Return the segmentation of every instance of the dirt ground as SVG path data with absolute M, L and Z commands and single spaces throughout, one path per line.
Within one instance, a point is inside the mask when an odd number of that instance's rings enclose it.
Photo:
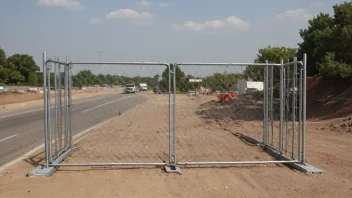
M 307 122 L 307 162 L 327 172 L 321 175 L 306 175 L 300 172 L 281 165 L 267 165 L 216 167 L 182 167 L 182 175 L 165 173 L 161 167 L 155 168 L 134 168 L 130 167 L 122 168 L 60 168 L 52 177 L 44 178 L 29 178 L 25 175 L 43 161 L 43 153 L 37 153 L 16 164 L 0 173 L 0 197 L 153 197 L 352 197 L 352 134 L 328 130 L 321 130 L 322 126 L 328 126 L 336 120 L 317 120 Z M 161 162 L 167 160 L 168 146 L 168 109 L 167 96 L 143 93 L 149 100 L 144 104 L 118 116 L 103 126 L 95 129 L 90 133 L 82 138 L 75 144 L 78 149 L 63 163 L 126 162 Z M 179 96 L 177 102 L 177 161 L 200 160 L 270 160 L 271 158 L 258 147 L 248 145 L 229 133 L 240 129 L 245 132 L 260 130 L 261 123 L 254 119 L 229 125 L 227 121 L 217 119 L 205 119 L 194 112 L 199 111 L 199 105 L 214 99 L 207 96 L 199 96 L 197 99 L 185 96 Z
M 41 93 L 31 93 L 27 92 L 29 93 L 6 94 L 0 94 L 0 112 L 6 112 L 34 106 L 38 106 L 43 104 L 43 94 Z M 99 94 L 109 93 L 109 91 L 102 89 L 97 89 L 77 90 L 73 90 L 73 99 L 86 97 L 90 96 L 101 95 Z M 52 101 L 53 103 L 54 93 L 51 94 Z

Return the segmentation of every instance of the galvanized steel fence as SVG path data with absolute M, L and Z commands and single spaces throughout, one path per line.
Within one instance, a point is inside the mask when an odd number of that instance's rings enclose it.
M 167 172 L 180 172 L 179 166 L 196 165 L 266 164 L 277 163 L 286 163 L 307 172 L 305 143 L 306 125 L 306 54 L 301 62 L 295 58 L 290 62 L 277 64 L 269 63 L 182 63 L 173 64 L 154 62 L 73 62 L 67 57 L 65 62 L 48 58 L 43 52 L 45 164 L 33 171 L 28 175 L 51 175 L 57 167 L 72 166 L 165 166 Z M 146 93 L 128 95 L 123 93 L 138 93 L 138 85 L 148 81 L 150 87 Z M 275 157 L 274 161 L 266 154 L 259 154 L 247 145 L 259 147 Z M 54 85 L 49 83 L 54 80 Z

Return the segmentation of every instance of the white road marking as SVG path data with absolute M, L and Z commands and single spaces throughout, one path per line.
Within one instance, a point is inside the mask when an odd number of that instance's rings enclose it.
M 0 167 L 0 172 L 4 171 L 5 170 L 9 167 L 27 158 L 39 150 L 44 148 L 45 144 L 44 143 L 31 150 L 25 154 L 10 162 Z M 116 117 L 113 117 L 109 119 L 99 123 L 96 125 L 92 126 L 92 127 L 80 132 L 73 136 L 73 139 L 75 144 L 83 138 L 84 138 L 84 134 L 85 135 L 89 132 L 94 129 L 100 128 L 100 127 L 114 119 Z
M 105 103 L 91 108 L 83 111 L 81 112 L 82 114 L 95 109 L 100 107 L 103 106 L 113 103 L 119 101 L 123 100 L 127 98 L 130 98 L 128 97 L 123 97 L 121 98 L 120 98 L 116 100 Z
M 28 111 L 18 113 L 2 116 L 1 115 L 0 119 L 14 116 L 19 115 L 25 114 L 28 113 L 39 111 L 43 110 L 43 108 L 39 109 L 36 109 Z M 78 102 L 72 104 L 78 104 L 91 101 L 103 98 L 100 96 L 101 97 L 91 99 L 89 100 L 85 100 Z M 50 108 L 52 109 L 56 108 L 54 107 Z
M 3 141 L 9 139 L 18 135 L 19 134 L 15 134 L 15 135 L 10 136 L 0 140 L 1 143 Z

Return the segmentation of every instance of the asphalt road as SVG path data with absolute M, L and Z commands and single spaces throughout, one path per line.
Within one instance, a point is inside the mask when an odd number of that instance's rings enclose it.
M 33 107 L 25 109 L 4 113 L 0 113 L 0 167 L 5 164 L 19 157 L 43 143 L 44 143 L 44 114 L 43 107 Z M 92 127 L 132 108 L 139 104 L 144 103 L 147 99 L 140 94 L 124 94 L 116 93 L 73 100 L 73 117 L 72 130 L 74 135 Z M 51 111 L 52 118 L 51 122 L 52 130 L 54 129 L 55 123 L 54 117 L 55 113 L 53 107 Z

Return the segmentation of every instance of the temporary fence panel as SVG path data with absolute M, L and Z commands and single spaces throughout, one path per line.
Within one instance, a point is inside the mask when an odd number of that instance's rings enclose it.
M 28 174 L 50 176 L 58 167 L 75 166 L 165 166 L 166 172 L 180 172 L 179 166 L 192 165 L 268 164 L 273 163 L 286 163 L 304 172 L 323 172 L 305 163 L 306 105 L 306 54 L 301 62 L 296 58 L 291 62 L 277 64 L 267 63 L 181 63 L 173 64 L 154 62 L 73 62 L 69 60 L 48 59 L 46 53 L 43 52 L 45 164 Z M 139 88 L 140 83 L 144 86 Z

